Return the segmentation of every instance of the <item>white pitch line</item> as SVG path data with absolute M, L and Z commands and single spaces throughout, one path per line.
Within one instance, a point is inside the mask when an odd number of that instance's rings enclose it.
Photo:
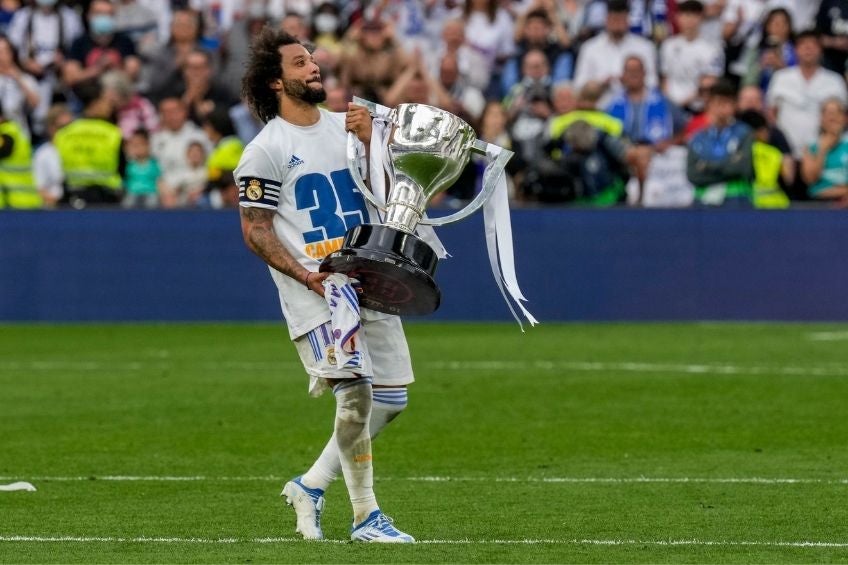
M 815 548 L 848 548 L 848 542 L 814 541 L 754 541 L 679 539 L 659 540 L 615 539 L 525 539 L 495 539 L 483 540 L 461 539 L 432 539 L 418 540 L 417 544 L 434 545 L 579 545 L 614 546 L 647 545 L 669 547 L 681 546 L 780 547 Z M 188 537 L 154 537 L 76 536 L 63 535 L 57 536 L 40 536 L 9 535 L 0 537 L 0 543 L 122 543 L 173 544 L 291 544 L 295 543 L 312 544 L 318 543 L 337 544 L 349 544 L 348 540 L 334 540 L 306 541 L 302 539 L 289 537 L 241 538 L 234 537 L 212 538 Z
M 487 360 L 487 361 L 422 362 L 416 365 L 420 370 L 457 372 L 534 370 L 543 371 L 660 373 L 666 373 L 698 375 L 782 375 L 808 377 L 848 376 L 848 367 L 838 366 L 810 366 L 806 367 L 788 366 L 750 366 L 727 364 L 697 364 L 655 363 L 631 361 L 611 362 L 567 361 L 554 360 L 519 361 Z M 177 367 L 178 363 L 155 361 L 130 361 L 119 363 L 92 361 L 61 361 L 36 361 L 30 362 L 0 361 L 0 372 L 77 371 L 93 371 L 100 370 L 119 371 L 168 370 Z M 289 362 L 224 362 L 213 364 L 195 364 L 194 367 L 213 372 L 254 371 L 266 370 L 275 371 L 300 368 L 300 364 Z
M 517 483 L 612 484 L 750 484 L 771 485 L 796 484 L 848 485 L 848 478 L 835 479 L 817 478 L 722 477 L 525 477 L 417 476 L 415 477 L 378 477 L 376 481 L 411 482 L 469 482 L 492 483 Z M 279 476 L 154 476 L 105 475 L 101 476 L 24 476 L 31 482 L 185 482 L 281 482 L 289 479 Z M 0 476 L 0 481 L 11 481 L 21 478 L 14 476 Z
M 813 341 L 848 341 L 848 331 L 822 331 L 820 332 L 811 332 L 806 335 L 807 339 Z

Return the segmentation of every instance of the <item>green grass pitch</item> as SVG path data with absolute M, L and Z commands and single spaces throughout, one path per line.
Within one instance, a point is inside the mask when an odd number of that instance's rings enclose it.
M 308 398 L 305 377 L 281 325 L 0 325 L 0 484 L 30 480 L 38 492 L 0 492 L 0 563 L 404 563 L 699 563 L 848 562 L 848 326 L 787 324 L 547 324 L 521 333 L 515 325 L 417 323 L 406 326 L 417 376 L 408 409 L 375 443 L 376 490 L 383 509 L 422 543 L 401 547 L 347 543 L 351 513 L 341 481 L 328 490 L 324 524 L 329 543 L 295 540 L 293 514 L 278 498 L 284 480 L 306 469 L 330 435 L 333 397 Z

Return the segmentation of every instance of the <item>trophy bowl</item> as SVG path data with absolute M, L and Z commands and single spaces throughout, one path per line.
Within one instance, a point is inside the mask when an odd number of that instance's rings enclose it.
M 423 315 L 435 311 L 440 304 L 441 294 L 433 278 L 438 259 L 433 249 L 414 233 L 419 223 L 426 223 L 425 210 L 431 198 L 451 187 L 466 166 L 477 141 L 473 128 L 461 119 L 447 111 L 421 104 L 402 104 L 391 110 L 388 118 L 391 129 L 383 149 L 386 168 L 389 174 L 385 205 L 378 201 L 368 189 L 361 177 L 356 159 L 350 157 L 352 142 L 350 136 L 348 167 L 359 190 L 383 212 L 383 222 L 378 224 L 361 224 L 350 229 L 345 235 L 341 249 L 326 256 L 319 270 L 342 273 L 359 281 L 359 298 L 361 306 L 380 312 L 401 315 Z

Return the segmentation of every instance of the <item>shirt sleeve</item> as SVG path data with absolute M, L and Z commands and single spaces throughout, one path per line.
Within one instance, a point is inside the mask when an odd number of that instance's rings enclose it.
M 234 174 L 239 190 L 239 206 L 244 207 L 255 207 L 276 210 L 278 206 L 283 179 L 267 152 L 252 142 L 244 151 Z

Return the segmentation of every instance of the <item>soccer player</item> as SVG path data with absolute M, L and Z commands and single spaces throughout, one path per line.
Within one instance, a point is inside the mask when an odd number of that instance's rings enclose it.
M 242 231 L 246 245 L 269 265 L 292 340 L 310 378 L 310 394 L 316 396 L 329 386 L 336 397 L 334 433 L 309 471 L 285 484 L 282 494 L 297 513 L 297 531 L 307 539 L 323 539 L 320 521 L 325 490 L 341 469 L 353 508 L 352 540 L 371 542 L 414 542 L 411 536 L 397 529 L 379 508 L 373 489 L 371 439 L 407 406 L 406 385 L 414 381 L 407 343 L 399 318 L 362 308 L 358 347 L 363 355 L 363 369 L 357 373 L 337 368 L 333 346 L 331 312 L 325 299 L 323 281 L 330 275 L 316 271 L 324 255 L 339 247 L 346 230 L 370 219 L 375 212 L 356 189 L 346 166 L 346 131 L 354 132 L 367 148 L 371 137 L 371 117 L 365 107 L 350 105 L 347 113 L 331 113 L 317 106 L 326 98 L 318 67 L 309 51 L 293 36 L 267 27 L 253 42 L 242 86 L 243 96 L 254 113 L 267 125 L 247 147 L 234 174 L 238 184 Z

